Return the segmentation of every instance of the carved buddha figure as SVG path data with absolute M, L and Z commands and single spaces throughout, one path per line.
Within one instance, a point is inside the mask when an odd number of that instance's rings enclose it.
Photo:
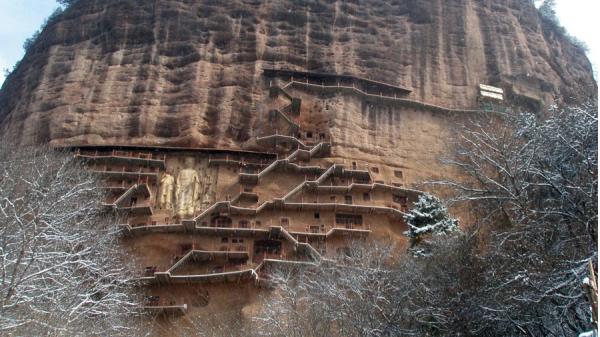
M 184 160 L 184 168 L 181 169 L 177 177 L 175 195 L 176 193 L 177 213 L 181 218 L 188 218 L 193 216 L 201 191 L 200 180 L 198 174 L 194 168 L 195 162 L 193 158 L 189 157 Z
M 160 181 L 159 194 L 158 206 L 162 209 L 172 209 L 172 204 L 173 194 L 175 186 L 175 180 L 170 171 L 166 171 L 162 176 Z
M 204 190 L 204 195 L 203 195 L 201 204 L 203 209 L 205 209 L 209 207 L 212 203 L 211 192 L 211 183 L 210 178 L 208 175 L 205 177 Z

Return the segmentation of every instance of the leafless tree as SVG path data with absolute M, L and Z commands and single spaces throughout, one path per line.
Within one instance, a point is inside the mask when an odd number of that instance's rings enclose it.
M 270 294 L 263 305 L 263 312 L 255 318 L 260 336 L 308 336 L 312 337 L 333 336 L 397 336 L 418 334 L 413 321 L 415 316 L 423 317 L 422 313 L 432 314 L 428 308 L 419 313 L 422 308 L 414 307 L 409 297 L 413 295 L 414 284 L 416 273 L 408 272 L 406 260 L 398 257 L 405 252 L 400 252 L 391 243 L 380 243 L 365 245 L 361 242 L 355 242 L 345 254 L 335 261 L 323 261 L 318 267 L 305 269 L 301 273 L 297 270 L 281 269 L 274 273 L 271 279 L 276 286 L 275 295 Z
M 465 172 L 470 179 L 436 182 L 438 187 L 450 188 L 457 192 L 452 202 L 466 202 L 476 212 L 478 223 L 461 231 L 451 231 L 428 238 L 430 252 L 425 256 L 397 254 L 393 246 L 350 244 L 353 248 L 348 255 L 334 262 L 323 262 L 319 266 L 302 272 L 284 269 L 275 274 L 276 295 L 266 301 L 263 312 L 255 318 L 261 336 L 571 336 L 590 329 L 590 309 L 580 286 L 589 261 L 597 262 L 597 121 L 596 104 L 552 111 L 548 118 L 513 114 L 470 125 L 461 130 L 456 146 L 457 154 L 448 162 Z
M 127 279 L 130 270 L 125 262 L 118 240 L 115 222 L 101 210 L 103 195 L 96 179 L 84 170 L 70 154 L 58 152 L 44 146 L 32 147 L 18 147 L 4 139 L 0 144 L 0 335 L 39 336 L 116 335 L 127 330 L 124 321 L 137 306 L 131 287 Z
M 210 312 L 192 312 L 188 311 L 185 315 L 143 313 L 128 321 L 128 327 L 127 336 L 169 336 L 192 337 L 229 337 L 252 336 L 253 327 L 249 325 L 240 317 L 237 307 L 234 313 L 226 310 L 222 310 Z
M 529 114 L 513 114 L 483 123 L 475 123 L 462 129 L 457 145 L 457 155 L 449 162 L 468 174 L 471 179 L 467 182 L 436 182 L 454 188 L 457 192 L 455 201 L 469 202 L 479 211 L 478 236 L 485 248 L 472 251 L 478 259 L 474 263 L 485 267 L 478 271 L 477 277 L 483 281 L 477 290 L 478 299 L 467 304 L 471 311 L 478 313 L 465 326 L 467 332 L 482 336 L 514 335 L 537 336 L 570 336 L 582 331 L 589 326 L 589 307 L 581 290 L 580 282 L 585 276 L 587 262 L 597 260 L 597 103 L 591 103 L 580 106 L 555 109 L 546 119 Z

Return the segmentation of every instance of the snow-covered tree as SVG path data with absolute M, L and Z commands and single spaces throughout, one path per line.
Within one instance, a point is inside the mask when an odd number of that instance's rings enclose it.
M 440 199 L 428 193 L 421 194 L 418 200 L 404 217 L 404 219 L 409 229 L 404 234 L 411 238 L 413 245 L 424 235 L 429 234 L 447 234 L 458 230 L 458 221 L 449 215 L 447 209 L 443 204 Z
M 326 262 L 314 268 L 306 267 L 300 270 L 296 267 L 283 266 L 272 271 L 270 278 L 275 287 L 273 292 L 265 296 L 260 312 L 253 318 L 258 336 L 281 337 L 320 337 L 399 336 L 409 332 L 415 332 L 408 327 L 406 315 L 418 310 L 403 298 L 410 295 L 404 290 L 415 282 L 397 277 L 398 265 L 403 259 L 393 258 L 394 246 L 387 243 L 378 243 L 366 245 L 360 242 L 349 242 L 346 257 L 334 263 Z M 402 273 L 402 276 L 411 277 L 416 274 Z
M 465 296 L 448 296 L 449 291 L 454 294 L 456 289 L 461 289 L 464 294 L 469 293 L 462 287 L 472 282 L 472 260 L 477 258 L 463 247 L 470 247 L 465 236 L 460 232 L 450 237 L 435 236 L 430 240 L 434 242 L 433 249 L 440 258 L 432 259 L 416 259 L 401 251 L 388 242 L 372 242 L 367 245 L 362 242 L 351 242 L 347 257 L 334 263 L 326 262 L 315 268 L 307 268 L 301 272 L 284 268 L 274 271 L 271 279 L 276 285 L 274 292 L 266 295 L 260 311 L 254 318 L 256 336 L 283 337 L 291 336 L 306 337 L 370 337 L 413 336 L 459 336 L 462 331 L 453 326 L 454 321 L 468 317 L 462 315 L 465 309 L 470 310 L 470 306 L 463 305 Z
M 556 11 L 556 1 L 554 0 L 544 0 L 538 9 L 540 14 L 541 15 L 545 18 L 546 18 L 556 23 L 558 23 L 558 19 Z
M 472 310 L 479 313 L 468 322 L 477 335 L 495 335 L 501 330 L 507 335 L 574 335 L 589 328 L 589 305 L 581 288 L 580 280 L 587 275 L 587 263 L 597 261 L 598 185 L 597 100 L 587 104 L 571 107 L 553 108 L 546 117 L 525 113 L 513 113 L 487 120 L 476 120 L 457 132 L 456 155 L 448 162 L 469 177 L 460 181 L 437 182 L 443 186 L 453 188 L 457 194 L 452 202 L 461 202 L 475 213 L 478 222 L 475 227 L 477 237 L 483 242 L 485 253 L 472 251 L 478 258 L 474 263 L 484 267 L 472 272 L 480 281 Z
M 102 212 L 101 205 L 103 194 L 95 178 L 85 171 L 70 154 L 58 152 L 44 146 L 30 147 L 19 147 L 6 140 L 0 140 L 0 335 L 31 336 L 53 335 L 61 336 L 116 335 L 127 325 L 122 321 L 128 318 L 127 314 L 138 308 L 127 276 L 133 269 L 129 268 L 118 240 L 114 219 Z
M 57 2 L 61 5 L 65 7 L 68 7 L 76 3 L 79 0 L 57 0 Z

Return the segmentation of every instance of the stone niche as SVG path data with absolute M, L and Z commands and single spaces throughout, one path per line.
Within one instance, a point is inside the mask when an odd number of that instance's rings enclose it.
M 188 153 L 168 154 L 165 165 L 165 170 L 160 173 L 159 182 L 157 185 L 157 195 L 155 207 L 156 215 L 162 215 L 162 217 L 176 219 L 188 219 L 192 218 L 211 205 L 215 202 L 217 177 L 217 169 L 209 165 L 209 155 Z

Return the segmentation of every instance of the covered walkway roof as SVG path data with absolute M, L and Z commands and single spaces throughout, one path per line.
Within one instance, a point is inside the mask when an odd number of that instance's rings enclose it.
M 265 76 L 270 77 L 292 77 L 298 81 L 303 81 L 324 83 L 326 85 L 334 85 L 340 82 L 346 83 L 351 82 L 359 86 L 366 92 L 374 92 L 378 94 L 381 92 L 390 94 L 405 95 L 409 94 L 413 90 L 403 87 L 389 84 L 360 77 L 351 75 L 337 74 L 331 73 L 311 72 L 281 69 L 267 68 L 263 70 Z

